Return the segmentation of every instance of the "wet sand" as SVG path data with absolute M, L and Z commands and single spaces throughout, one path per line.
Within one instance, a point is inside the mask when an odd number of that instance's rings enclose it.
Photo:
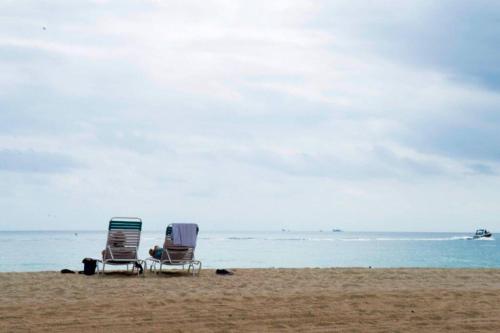
M 218 276 L 211 270 L 203 270 L 199 277 L 192 277 L 181 273 L 156 275 L 150 274 L 140 278 L 115 273 L 104 277 L 63 274 L 55 272 L 25 273 L 0 273 L 0 332 L 81 332 L 86 331 L 141 332 L 248 332 L 279 331 L 324 332 L 338 331 L 359 332 L 427 332 L 440 331 L 469 332 L 477 331 L 500 332 L 500 270 L 446 269 L 237 269 L 234 276 Z

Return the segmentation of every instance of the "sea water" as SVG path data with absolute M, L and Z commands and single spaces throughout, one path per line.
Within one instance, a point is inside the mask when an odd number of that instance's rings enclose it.
M 214 268 L 324 267 L 431 267 L 466 268 L 479 268 L 500 267 L 499 241 L 494 238 L 482 240 L 472 240 L 469 233 L 420 233 L 368 232 L 257 232 L 203 231 L 199 234 L 195 257 L 203 262 L 203 267 Z M 0 271 L 51 271 L 66 268 L 76 270 L 82 269 L 81 260 L 85 257 L 99 258 L 106 241 L 106 231 L 2 231 L 0 235 Z M 150 247 L 163 244 L 164 231 L 142 231 L 139 257 L 146 258 Z

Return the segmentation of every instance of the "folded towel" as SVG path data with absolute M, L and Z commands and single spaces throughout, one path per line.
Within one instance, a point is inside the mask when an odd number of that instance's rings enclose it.
M 192 248 L 196 247 L 197 233 L 198 228 L 197 224 L 189 223 L 173 223 L 172 226 L 172 231 L 173 241 L 174 245 L 190 247 Z

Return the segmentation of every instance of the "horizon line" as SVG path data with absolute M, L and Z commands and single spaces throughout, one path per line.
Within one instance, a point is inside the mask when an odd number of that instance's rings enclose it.
M 334 231 L 331 229 L 325 230 L 321 229 L 317 230 L 295 229 L 288 229 L 284 230 L 280 229 L 205 229 L 204 232 L 276 232 L 280 232 L 284 233 L 291 232 L 306 232 L 329 233 L 359 233 L 363 232 L 368 233 L 471 233 L 475 231 L 443 231 L 415 230 L 411 231 L 407 230 L 348 230 Z M 11 230 L 0 230 L 0 232 L 107 232 L 107 229 L 13 229 Z M 164 232 L 164 229 L 143 229 L 142 232 Z M 496 233 L 495 231 L 491 231 L 492 233 Z

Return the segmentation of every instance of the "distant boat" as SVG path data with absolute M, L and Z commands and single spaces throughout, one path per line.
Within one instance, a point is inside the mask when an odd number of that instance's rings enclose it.
M 342 230 L 340 229 L 332 229 L 332 232 L 342 232 Z
M 492 236 L 492 233 L 485 229 L 477 229 L 474 236 L 473 235 L 473 239 L 475 239 L 488 238 Z

